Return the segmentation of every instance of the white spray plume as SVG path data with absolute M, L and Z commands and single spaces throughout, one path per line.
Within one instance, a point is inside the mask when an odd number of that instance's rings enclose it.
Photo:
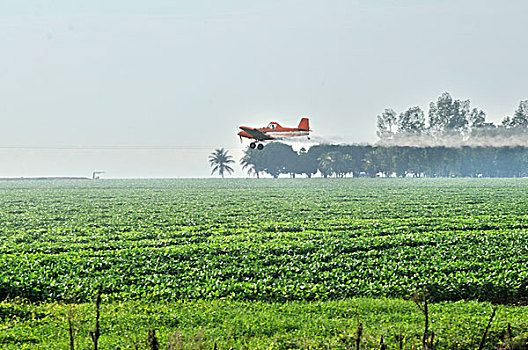
M 496 129 L 485 133 L 468 136 L 454 133 L 444 133 L 440 135 L 399 135 L 393 139 L 377 141 L 376 145 L 381 146 L 397 146 L 420 147 L 446 147 L 450 148 L 471 147 L 528 147 L 528 132 L 523 130 L 505 129 Z
M 425 135 L 407 134 L 400 134 L 390 139 L 383 139 L 374 143 L 370 143 L 371 146 L 383 146 L 388 147 L 392 146 L 407 147 L 443 147 L 450 148 L 473 147 L 528 147 L 528 130 L 504 129 L 500 128 L 485 131 L 481 134 L 465 135 L 458 133 L 444 133 L 436 135 L 424 134 Z M 288 139 L 286 142 L 292 145 L 295 149 L 303 147 L 307 149 L 312 146 L 321 144 L 330 145 L 369 145 L 369 143 L 363 142 L 354 142 L 342 136 L 325 136 L 318 134 L 311 134 L 309 141 L 305 137 Z

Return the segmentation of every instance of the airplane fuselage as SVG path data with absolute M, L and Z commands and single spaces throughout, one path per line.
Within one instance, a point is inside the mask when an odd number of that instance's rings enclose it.
M 285 130 L 278 131 L 274 130 L 269 130 L 266 128 L 259 128 L 255 130 L 258 130 L 268 138 L 262 138 L 256 137 L 252 135 L 245 131 L 240 131 L 238 135 L 246 138 L 258 140 L 279 140 L 284 138 L 304 136 L 309 136 L 309 131 L 301 131 L 297 129 Z M 245 127 L 241 126 L 240 129 L 244 130 Z
M 302 118 L 297 128 L 293 128 L 283 127 L 279 124 L 275 122 L 270 122 L 267 127 L 259 128 L 255 128 L 243 126 L 238 127 L 243 131 L 238 132 L 238 136 L 256 140 L 249 146 L 255 149 L 256 143 L 264 141 L 275 140 L 281 140 L 287 138 L 303 136 L 309 136 L 310 131 L 308 118 Z M 262 149 L 262 145 L 259 145 L 258 149 Z

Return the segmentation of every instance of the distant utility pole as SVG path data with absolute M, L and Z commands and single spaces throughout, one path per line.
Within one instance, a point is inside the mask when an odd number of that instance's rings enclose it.
M 99 174 L 103 174 L 105 172 L 101 171 L 94 171 L 92 174 L 92 179 L 94 180 L 98 180 L 100 178 L 99 175 Z

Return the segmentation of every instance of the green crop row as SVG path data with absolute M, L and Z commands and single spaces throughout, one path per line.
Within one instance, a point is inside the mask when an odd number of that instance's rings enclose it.
M 528 179 L 334 179 L 279 180 L 115 180 L 76 182 L 0 182 L 0 299 L 19 297 L 34 301 L 57 300 L 88 301 L 96 285 L 103 283 L 105 295 L 114 300 L 140 299 L 157 300 L 225 299 L 271 301 L 342 299 L 357 296 L 409 297 L 413 293 L 426 287 L 431 300 L 482 300 L 507 303 L 528 301 Z

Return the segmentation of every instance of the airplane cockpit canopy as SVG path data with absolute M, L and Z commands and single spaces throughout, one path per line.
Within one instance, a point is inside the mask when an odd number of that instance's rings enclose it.
M 272 122 L 268 124 L 268 128 L 271 129 L 276 129 L 276 128 L 278 124 L 274 122 Z

